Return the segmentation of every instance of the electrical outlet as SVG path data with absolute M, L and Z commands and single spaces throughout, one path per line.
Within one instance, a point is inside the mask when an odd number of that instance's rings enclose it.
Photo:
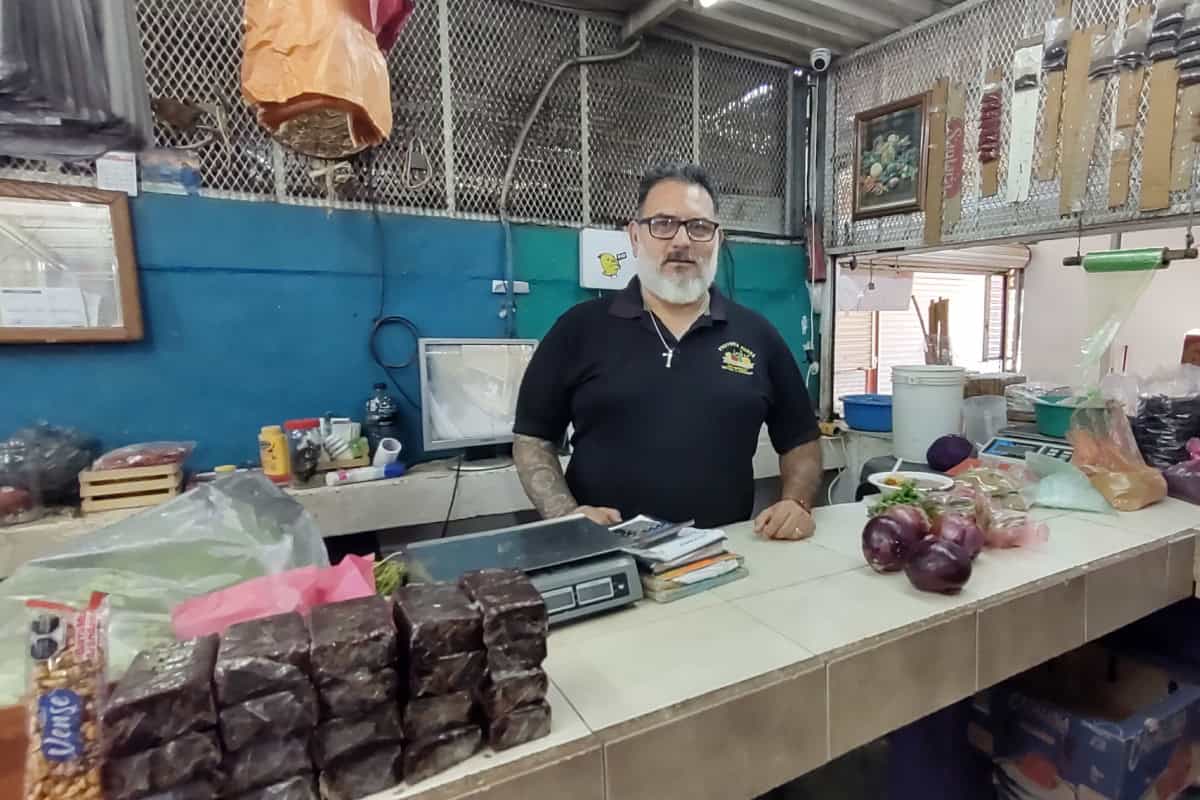
M 519 295 L 530 294 L 530 284 L 526 281 L 513 281 L 513 293 Z M 507 289 L 505 280 L 493 280 L 492 285 L 492 294 L 506 294 Z

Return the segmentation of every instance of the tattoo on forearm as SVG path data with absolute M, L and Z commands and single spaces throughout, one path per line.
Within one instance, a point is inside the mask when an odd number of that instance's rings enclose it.
M 822 476 L 822 459 L 819 441 L 814 441 L 794 448 L 780 456 L 781 494 L 782 498 L 803 501 L 812 505 L 820 488 Z
M 549 519 L 563 516 L 575 510 L 578 505 L 567 484 L 557 453 L 557 448 L 552 442 L 529 436 L 516 434 L 513 443 L 513 456 L 523 488 L 529 498 L 543 518 Z

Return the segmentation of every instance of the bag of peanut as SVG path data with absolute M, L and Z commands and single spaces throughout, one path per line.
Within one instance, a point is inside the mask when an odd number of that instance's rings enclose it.
M 29 624 L 29 687 L 26 710 L 29 738 L 25 775 L 25 800 L 101 800 L 102 746 L 98 721 L 107 687 L 106 666 L 108 611 L 107 595 L 96 592 L 83 610 L 37 599 L 25 602 L 32 618 Z

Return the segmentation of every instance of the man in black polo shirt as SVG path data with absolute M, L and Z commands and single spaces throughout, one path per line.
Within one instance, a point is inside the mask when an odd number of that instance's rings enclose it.
M 813 532 L 811 505 L 822 475 L 818 431 L 802 374 L 779 332 L 760 315 L 727 299 L 713 287 L 720 244 L 716 194 L 708 175 L 696 165 L 657 166 L 645 175 L 639 188 L 638 217 L 628 227 L 638 275 L 614 297 L 582 303 L 563 314 L 541 342 L 524 376 L 516 412 L 514 458 L 526 493 L 545 518 L 580 512 L 606 526 L 640 513 L 672 521 L 695 520 L 700 527 L 715 527 L 748 519 L 754 507 L 753 458 L 764 422 L 779 455 L 783 497 L 756 518 L 755 529 L 772 538 L 804 538 Z M 573 453 L 565 477 L 555 451 L 569 423 L 574 424 Z

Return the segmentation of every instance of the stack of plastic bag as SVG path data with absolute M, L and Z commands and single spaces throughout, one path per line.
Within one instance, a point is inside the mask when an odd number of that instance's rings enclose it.
M 170 610 L 184 600 L 254 578 L 308 565 L 329 566 L 320 531 L 302 506 L 258 473 L 237 473 L 188 492 L 167 503 L 80 538 L 62 553 L 28 562 L 0 584 L 0 706 L 17 701 L 21 694 L 25 640 L 23 605 L 27 599 L 45 599 L 79 606 L 95 591 L 107 592 L 111 606 L 109 679 L 118 679 L 138 651 L 173 639 Z
M 94 158 L 112 149 L 140 149 L 151 141 L 153 131 L 140 40 L 132 0 L 39 0 L 35 2 L 11 2 L 0 5 L 0 153 L 14 157 L 68 160 Z

